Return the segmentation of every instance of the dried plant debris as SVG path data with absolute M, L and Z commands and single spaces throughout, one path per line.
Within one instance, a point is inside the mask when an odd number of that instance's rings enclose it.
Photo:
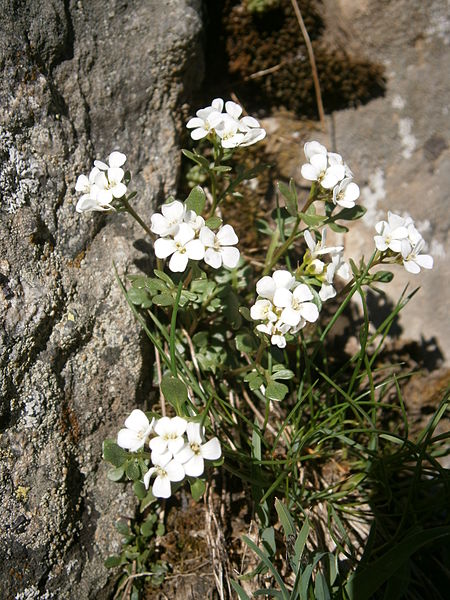
M 213 85 L 219 74 L 223 86 L 225 71 L 229 77 L 228 84 L 249 110 L 264 107 L 268 110 L 275 108 L 284 108 L 302 116 L 317 117 L 317 108 L 307 50 L 290 0 L 280 0 L 274 3 L 264 3 L 264 10 L 253 10 L 245 0 L 210 0 L 206 3 L 208 18 L 208 28 L 207 54 L 211 59 L 208 65 L 208 84 Z M 325 110 L 329 112 L 367 102 L 373 98 L 383 94 L 385 85 L 383 67 L 361 57 L 349 54 L 340 41 L 330 46 L 329 36 L 324 40 L 325 25 L 321 12 L 323 8 L 319 0 L 301 0 L 299 6 L 313 47 Z

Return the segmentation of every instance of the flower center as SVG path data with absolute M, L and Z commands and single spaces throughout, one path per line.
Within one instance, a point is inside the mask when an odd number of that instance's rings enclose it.
M 166 441 L 173 440 L 177 438 L 178 436 L 176 433 L 172 432 L 164 434 L 163 439 Z
M 157 466 L 156 469 L 157 476 L 162 477 L 167 477 L 167 472 L 163 467 Z
M 175 243 L 177 251 L 181 254 L 183 254 L 187 251 L 186 250 L 182 243 L 178 242 Z
M 199 455 L 200 453 L 200 445 L 196 442 L 192 442 L 191 444 L 190 442 L 190 447 L 194 454 Z

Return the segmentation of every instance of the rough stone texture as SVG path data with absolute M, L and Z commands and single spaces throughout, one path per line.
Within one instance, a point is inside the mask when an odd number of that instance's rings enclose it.
M 115 147 L 126 153 L 138 193 L 137 207 L 147 218 L 154 203 L 175 189 L 180 157 L 176 133 L 177 109 L 200 81 L 203 69 L 199 36 L 201 29 L 200 0 L 63 0 L 0 0 L 0 240 L 1 371 L 0 438 L 0 520 L 2 527 L 0 550 L 0 598 L 103 598 L 108 596 L 108 574 L 103 565 L 104 557 L 118 549 L 119 538 L 114 534 L 113 523 L 118 514 L 132 514 L 128 496 L 106 480 L 106 468 L 100 461 L 102 440 L 113 435 L 133 406 L 146 407 L 144 356 L 147 348 L 114 279 L 113 260 L 121 275 L 148 262 L 148 246 L 133 242 L 142 232 L 125 216 L 76 215 L 74 185 L 77 174 L 88 171 L 94 158 L 106 158 Z
M 434 339 L 445 359 L 450 361 L 450 327 L 447 304 L 449 275 L 448 252 L 449 215 L 447 206 L 450 183 L 450 136 L 448 99 L 450 95 L 450 49 L 449 6 L 447 0 L 360 0 L 356 3 L 352 0 L 325 1 L 324 13 L 331 30 L 345 32 L 345 42 L 354 52 L 358 47 L 366 56 L 384 63 L 386 71 L 387 86 L 386 95 L 354 110 L 347 110 L 334 113 L 332 127 L 334 145 L 354 169 L 356 180 L 362 183 L 362 203 L 368 208 L 363 227 L 359 225 L 353 230 L 348 250 L 349 255 L 370 254 L 373 242 L 373 224 L 386 216 L 387 210 L 411 215 L 429 245 L 429 251 L 435 258 L 435 269 L 413 276 L 400 267 L 396 269 L 394 281 L 386 289 L 392 299 L 397 299 L 406 284 L 410 283 L 410 289 L 421 286 L 420 291 L 402 313 L 400 323 L 403 328 L 403 337 L 418 340 L 422 338 L 430 351 Z

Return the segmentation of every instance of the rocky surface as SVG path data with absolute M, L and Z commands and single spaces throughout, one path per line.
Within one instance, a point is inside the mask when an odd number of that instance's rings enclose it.
M 199 0 L 136 0 L 131 3 L 124 0 L 36 0 L 32 2 L 1 0 L 0 5 L 0 222 L 1 396 L 0 413 L 1 435 L 0 521 L 2 525 L 0 552 L 0 596 L 5 599 L 64 598 L 84 599 L 108 597 L 108 575 L 102 560 L 119 547 L 112 524 L 118 515 L 132 512 L 129 498 L 106 480 L 106 468 L 100 464 L 102 439 L 113 435 L 133 406 L 145 407 L 148 399 L 143 358 L 148 352 L 114 279 L 113 261 L 121 275 L 148 264 L 148 248 L 139 229 L 122 215 L 76 215 L 74 185 L 77 174 L 88 171 L 94 158 L 106 158 L 114 148 L 126 153 L 138 192 L 137 207 L 147 218 L 156 201 L 175 190 L 180 157 L 177 141 L 178 109 L 201 79 L 203 67 L 199 36 L 201 29 Z

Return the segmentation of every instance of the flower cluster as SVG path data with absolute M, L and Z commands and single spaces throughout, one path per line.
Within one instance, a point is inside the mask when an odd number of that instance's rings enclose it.
M 77 212 L 104 211 L 115 209 L 111 204 L 112 200 L 122 198 L 127 192 L 127 187 L 123 181 L 125 173 L 122 167 L 126 160 L 126 155 L 118 151 L 114 151 L 109 155 L 108 164 L 98 160 L 94 160 L 94 166 L 88 176 L 84 175 L 80 175 L 76 181 L 75 190 L 83 194 L 78 201 L 76 207 Z
M 313 301 L 314 297 L 310 289 L 306 284 L 298 283 L 289 271 L 283 270 L 276 270 L 272 276 L 265 276 L 257 282 L 256 289 L 259 297 L 251 309 L 251 319 L 264 321 L 257 325 L 256 329 L 271 336 L 271 343 L 281 348 L 286 347 L 286 333 L 295 334 L 306 325 L 306 322 L 314 322 L 318 319 L 319 311 L 316 305 Z
M 323 145 L 316 141 L 311 141 L 304 144 L 304 152 L 306 157 L 309 162 L 302 165 L 301 169 L 301 173 L 304 178 L 310 181 L 317 181 L 324 190 L 328 191 L 332 191 L 332 197 L 333 203 L 346 208 L 351 208 L 355 206 L 355 202 L 359 198 L 360 192 L 358 185 L 352 181 L 353 175 L 350 169 L 344 162 L 340 154 L 329 152 Z
M 420 254 L 425 246 L 425 241 L 421 235 L 417 230 L 411 217 L 402 217 L 389 211 L 387 221 L 381 221 L 376 224 L 375 228 L 378 235 L 374 236 L 375 243 L 377 250 L 388 256 L 394 257 L 394 260 L 402 262 L 406 270 L 411 273 L 416 274 L 420 272 L 421 268 L 430 269 L 433 267 L 433 259 L 430 255 L 424 254 Z
M 159 236 L 154 245 L 156 257 L 163 259 L 170 257 L 169 268 L 172 272 L 184 272 L 189 260 L 204 260 L 207 264 L 216 269 L 222 266 L 232 269 L 237 265 L 240 255 L 239 250 L 233 246 L 239 241 L 232 226 L 228 225 L 221 226 L 216 233 L 206 226 L 204 219 L 192 210 L 187 210 L 185 204 L 176 200 L 161 207 L 161 213 L 155 213 L 151 218 L 151 231 Z
M 326 227 L 321 233 L 321 241 L 315 241 L 309 230 L 304 231 L 304 236 L 308 249 L 303 259 L 303 267 L 308 275 L 314 276 L 321 284 L 321 288 L 319 294 L 321 300 L 325 301 L 336 296 L 336 291 L 333 285 L 335 274 L 346 280 L 350 277 L 350 270 L 348 265 L 343 259 L 343 246 L 326 246 Z M 327 254 L 331 256 L 331 262 L 326 263 L 321 259 Z
M 224 102 L 221 98 L 217 98 L 212 101 L 211 105 L 197 111 L 196 116 L 190 119 L 187 124 L 187 128 L 192 129 L 191 136 L 193 140 L 199 140 L 211 135 L 217 135 L 220 143 L 223 148 L 232 148 L 249 146 L 261 140 L 266 136 L 266 132 L 255 118 L 250 116 L 241 117 L 243 110 L 241 106 L 234 102 L 230 101 Z M 223 110 L 225 105 L 225 112 Z
M 215 437 L 204 443 L 204 429 L 199 423 L 189 422 L 178 416 L 172 418 L 164 417 L 150 422 L 145 413 L 135 408 L 125 422 L 125 428 L 119 431 L 117 441 L 119 446 L 132 452 L 136 452 L 144 447 L 152 433 L 156 435 L 149 440 L 152 465 L 145 474 L 143 479 L 145 487 L 149 488 L 151 477 L 155 477 L 152 487 L 152 492 L 155 497 L 168 498 L 172 493 L 171 482 L 180 482 L 186 477 L 199 477 L 204 473 L 204 460 L 218 460 L 221 456 L 221 448 L 219 440 Z

